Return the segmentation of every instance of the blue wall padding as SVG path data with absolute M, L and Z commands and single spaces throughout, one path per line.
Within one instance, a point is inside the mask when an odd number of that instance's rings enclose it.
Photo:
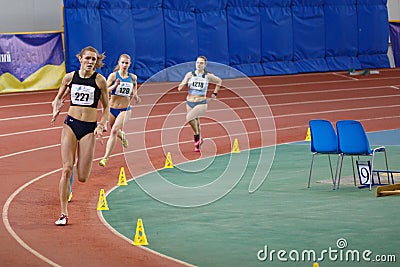
M 163 0 L 163 6 L 165 10 L 172 9 L 172 10 L 176 10 L 188 12 L 193 12 L 195 9 L 195 0 Z
M 100 0 L 67 0 L 69 1 L 64 1 L 64 7 L 67 8 L 80 8 L 84 9 L 89 8 L 94 8 L 98 9 L 100 6 Z
M 235 65 L 257 62 L 261 62 L 261 37 L 260 16 L 258 8 L 250 7 L 227 7 L 228 23 L 228 43 L 230 58 L 230 64 Z
M 356 0 L 326 0 L 324 11 L 326 20 L 326 57 L 327 64 L 330 70 L 355 69 L 360 69 L 361 66 L 357 58 L 358 48 L 358 29 Z
M 146 9 L 151 8 L 162 8 L 163 4 L 163 0 L 127 0 L 132 2 L 131 3 L 133 9 L 144 8 Z M 115 1 L 117 0 L 113 0 Z
M 149 77 L 165 68 L 165 43 L 163 11 L 161 7 L 148 9 L 146 8 L 132 9 L 134 22 L 133 27 L 135 32 L 136 48 L 134 52 L 134 56 L 135 60 L 133 64 L 133 72 L 137 74 L 141 79 Z M 141 23 L 142 21 L 146 21 L 146 23 Z
M 126 53 L 130 55 L 133 62 L 135 59 L 135 38 L 130 37 L 135 35 L 133 26 L 133 18 L 129 9 L 113 8 L 115 9 L 100 9 L 100 13 L 102 25 L 102 36 L 104 36 L 102 44 L 108 49 L 104 50 L 106 56 L 106 60 L 107 64 L 103 67 L 103 71 L 107 73 L 111 73 L 117 64 L 118 58 L 112 55 L 118 55 L 121 53 Z M 121 30 L 117 30 L 120 28 Z
M 165 29 L 165 39 L 166 49 L 165 53 L 166 57 L 166 67 L 172 66 L 180 63 L 188 61 L 187 59 L 195 59 L 198 54 L 197 29 L 196 24 L 196 17 L 194 12 L 173 10 L 168 9 L 164 9 L 164 17 L 165 21 L 164 25 Z
M 261 41 L 262 45 L 261 50 L 262 60 L 262 64 L 265 75 L 276 75 L 284 73 L 286 74 L 297 73 L 297 70 L 293 62 L 293 51 L 294 47 L 293 36 L 293 23 L 292 12 L 290 4 L 290 1 L 277 0 L 271 1 L 263 0 L 260 4 L 261 32 Z
M 201 1 L 196 1 L 195 4 L 195 8 L 196 12 L 200 13 L 213 11 L 220 10 L 224 10 L 228 3 L 228 0 L 203 0 Z
M 360 63 L 364 66 L 371 68 L 376 64 L 382 63 L 387 57 L 384 58 L 382 54 L 387 52 L 388 46 L 389 27 L 387 10 L 386 5 L 386 1 L 382 0 L 358 0 L 357 14 L 359 30 L 358 39 L 359 44 L 358 51 Z
M 204 55 L 211 61 L 231 66 L 249 76 L 276 75 L 306 72 L 317 72 L 369 68 L 386 68 L 391 67 L 387 56 L 389 32 L 389 26 L 386 0 L 201 0 L 64 0 L 64 17 L 67 72 L 79 68 L 79 63 L 75 56 L 84 46 L 91 45 L 106 54 L 105 66 L 99 71 L 107 77 L 117 64 L 119 54 L 126 53 L 130 55 L 133 63 L 130 70 L 138 75 L 139 81 L 142 82 L 168 67 L 195 60 L 198 55 Z M 157 75 L 158 80 L 163 75 Z
M 131 0 L 101 0 L 100 3 L 100 9 L 119 9 L 117 10 L 126 9 L 131 9 Z
M 102 44 L 101 23 L 99 9 L 81 9 L 83 8 L 75 9 L 71 9 L 65 8 L 65 18 L 69 18 L 64 21 L 65 32 L 66 62 L 67 70 L 74 70 L 79 68 L 79 63 L 76 57 L 83 47 L 90 45 L 95 47 L 100 50 L 103 48 Z
M 300 3 L 292 6 L 293 20 L 294 55 L 294 64 L 299 72 L 306 72 L 327 71 L 329 70 L 326 64 L 325 57 L 325 25 L 324 14 L 322 5 L 316 5 L 310 1 L 300 1 L 305 3 Z
M 228 35 L 227 20 L 226 10 L 220 10 L 218 11 L 208 11 L 196 13 L 197 31 L 198 36 L 203 36 L 207 38 L 198 38 L 198 55 L 207 55 L 207 59 L 211 61 L 217 62 L 223 64 L 229 65 Z

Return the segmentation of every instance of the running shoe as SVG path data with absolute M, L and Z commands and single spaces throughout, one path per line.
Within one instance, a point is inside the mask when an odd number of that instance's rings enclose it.
M 203 144 L 203 139 L 202 138 L 200 139 L 199 140 L 194 142 L 194 146 L 201 146 L 202 142 Z
M 100 166 L 105 167 L 107 163 L 108 159 L 106 158 L 104 158 L 100 160 L 99 165 Z
M 55 222 L 56 225 L 59 226 L 63 226 L 67 225 L 68 221 L 68 216 L 64 214 L 61 214 L 60 218 L 56 221 Z
M 73 195 L 71 191 L 68 198 L 68 202 L 71 202 Z
M 128 139 L 127 141 L 125 132 L 121 131 L 121 141 L 124 148 L 128 148 Z
M 200 152 L 200 148 L 203 143 L 203 139 L 198 140 L 200 141 L 194 142 L 195 150 L 193 151 L 197 152 Z

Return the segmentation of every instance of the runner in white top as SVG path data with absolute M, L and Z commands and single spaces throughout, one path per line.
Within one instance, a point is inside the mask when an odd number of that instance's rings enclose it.
M 186 84 L 188 87 L 188 94 L 186 99 L 187 113 L 186 119 L 189 123 L 194 133 L 194 144 L 196 152 L 200 152 L 200 147 L 203 141 L 201 137 L 200 122 L 199 117 L 205 113 L 207 109 L 207 102 L 206 95 L 208 88 L 209 82 L 214 83 L 215 87 L 211 97 L 216 98 L 220 87 L 222 82 L 220 78 L 213 74 L 209 72 L 207 72 L 205 68 L 207 63 L 207 59 L 203 56 L 199 56 L 196 60 L 196 70 L 191 72 L 187 73 L 179 85 L 177 90 L 181 91 Z

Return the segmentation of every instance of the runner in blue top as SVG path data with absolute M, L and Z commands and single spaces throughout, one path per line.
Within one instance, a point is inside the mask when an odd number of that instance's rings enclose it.
M 130 102 L 132 98 L 138 103 L 140 99 L 137 93 L 137 75 L 128 72 L 128 70 L 131 64 L 130 56 L 126 54 L 122 54 L 119 58 L 118 64 L 114 70 L 107 79 L 108 91 L 111 95 L 110 102 L 110 111 L 109 120 L 111 128 L 111 132 L 107 144 L 105 153 L 99 164 L 100 166 L 105 167 L 112 152 L 115 146 L 118 137 L 120 139 L 124 147 L 127 148 L 128 144 L 125 134 L 122 130 L 125 123 L 130 119 L 132 110 L 131 111 Z
M 201 137 L 200 125 L 200 121 L 199 117 L 205 113 L 207 109 L 207 102 L 206 95 L 208 88 L 209 82 L 214 83 L 215 87 L 212 94 L 212 98 L 217 98 L 217 94 L 222 82 L 220 78 L 213 74 L 209 72 L 207 72 L 205 68 L 207 63 L 207 59 L 203 56 L 199 56 L 196 60 L 196 70 L 187 73 L 177 88 L 180 92 L 187 83 L 188 89 L 188 94 L 186 100 L 187 114 L 186 119 L 189 123 L 194 133 L 194 144 L 196 152 L 200 152 L 200 147 L 203 141 Z

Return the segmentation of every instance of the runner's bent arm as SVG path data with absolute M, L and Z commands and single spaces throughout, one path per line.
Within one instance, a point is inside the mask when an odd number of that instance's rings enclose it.
M 141 100 L 139 96 L 138 97 L 137 84 L 137 76 L 134 74 L 132 74 L 133 83 L 134 83 L 133 93 L 131 99 L 132 101 L 132 97 L 134 100 L 135 98 L 137 103 L 139 103 Z
M 213 98 L 216 98 L 217 95 L 219 90 L 222 83 L 222 79 L 215 75 L 210 73 L 209 76 L 209 80 L 214 83 L 215 83 L 215 87 L 213 92 L 212 95 Z
M 113 90 L 119 85 L 119 80 L 116 81 L 116 73 L 114 72 L 112 73 L 108 76 L 106 84 L 107 84 L 107 94 L 110 95 Z
M 102 75 L 98 74 L 96 78 L 96 82 L 101 91 L 101 95 L 100 99 L 103 107 L 102 114 L 99 124 L 101 127 L 102 128 L 101 131 L 103 130 L 108 118 L 109 114 L 109 101 L 108 92 L 107 83 L 105 79 Z
M 69 91 L 69 87 L 68 86 L 71 81 L 73 76 L 73 72 L 66 74 L 63 79 L 60 87 L 56 96 L 52 102 L 52 117 L 51 124 L 53 125 L 59 113 L 64 101 L 65 96 L 67 95 Z
M 192 75 L 191 71 L 190 73 L 189 71 L 185 76 L 183 80 L 181 82 L 178 87 L 178 91 L 181 91 L 183 87 L 187 84 Z

